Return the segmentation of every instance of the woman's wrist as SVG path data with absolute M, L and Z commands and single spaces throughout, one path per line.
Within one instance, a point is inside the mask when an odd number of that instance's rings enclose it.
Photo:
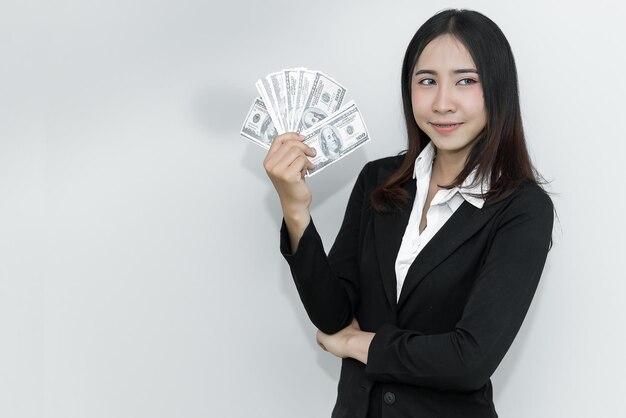
M 347 337 L 346 342 L 346 348 L 347 356 L 355 359 L 363 363 L 363 364 L 367 364 L 369 347 L 376 333 L 367 332 L 359 330 L 356 330 Z
M 308 205 L 296 204 L 287 204 L 281 203 L 283 214 L 286 221 L 289 221 L 295 224 L 300 224 L 304 223 L 307 224 L 310 217 L 310 214 Z
M 287 207 L 283 206 L 283 214 L 290 240 L 292 254 L 296 251 L 300 240 L 311 219 L 310 213 L 307 207 L 296 207 L 298 206 Z

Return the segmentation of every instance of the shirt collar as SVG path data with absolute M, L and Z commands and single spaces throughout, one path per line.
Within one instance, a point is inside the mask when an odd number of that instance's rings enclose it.
M 485 199 L 479 196 L 489 191 L 489 176 L 485 177 L 482 182 L 473 187 L 469 187 L 477 175 L 477 168 L 473 168 L 475 169 L 469 174 L 460 187 L 456 187 L 450 190 L 459 192 L 462 197 L 471 204 L 479 209 L 483 207 Z M 417 180 L 419 178 L 432 173 L 432 164 L 436 156 L 436 150 L 431 140 L 426 147 L 421 151 L 416 160 L 414 165 L 413 178 Z M 457 193 L 450 193 L 453 195 Z
M 463 197 L 467 201 L 479 209 L 483 207 L 485 199 L 481 196 L 489 191 L 489 176 L 485 177 L 482 182 L 479 183 L 472 187 L 469 187 L 474 180 L 477 174 L 477 167 L 475 167 L 471 173 L 467 177 L 459 188 L 459 192 Z
M 436 155 L 434 145 L 430 140 L 426 147 L 421 151 L 416 160 L 414 166 L 413 178 L 416 179 L 422 176 L 431 171 L 433 161 Z

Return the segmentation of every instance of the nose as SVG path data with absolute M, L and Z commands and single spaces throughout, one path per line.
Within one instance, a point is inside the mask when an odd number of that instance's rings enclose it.
M 452 89 L 442 82 L 437 88 L 436 94 L 434 98 L 433 107 L 433 111 L 439 113 L 445 113 L 452 112 L 456 111 L 456 106 L 454 98 Z

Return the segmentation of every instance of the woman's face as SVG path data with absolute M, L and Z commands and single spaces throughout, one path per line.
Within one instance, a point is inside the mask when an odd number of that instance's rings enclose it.
M 473 59 L 463 44 L 451 35 L 443 35 L 436 38 L 427 45 L 419 57 L 413 72 L 411 90 L 413 114 L 418 125 L 429 137 L 440 152 L 468 155 L 476 137 L 486 125 L 487 118 L 482 87 Z

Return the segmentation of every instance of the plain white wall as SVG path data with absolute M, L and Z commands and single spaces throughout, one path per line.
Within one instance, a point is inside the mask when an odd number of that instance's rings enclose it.
M 558 215 L 554 244 L 538 292 L 521 331 L 494 377 L 496 407 L 502 417 L 613 417 L 623 410 L 626 341 L 622 331 L 626 316 L 622 301 L 625 292 L 623 190 L 624 127 L 626 10 L 623 1 L 517 2 L 320 1 L 309 3 L 283 0 L 211 2 L 196 0 L 2 1 L 0 13 L 0 416 L 13 418 L 156 417 L 329 417 L 335 396 L 340 361 L 320 351 L 278 248 L 279 204 L 262 168 L 263 151 L 238 135 L 241 124 L 256 93 L 253 82 L 269 72 L 296 65 L 323 70 L 345 84 L 363 112 L 373 141 L 309 181 L 315 198 L 312 211 L 328 249 L 337 231 L 352 184 L 365 161 L 400 152 L 404 144 L 399 88 L 400 62 L 409 39 L 426 18 L 446 7 L 468 7 L 485 13 L 502 28 L 511 43 L 518 64 L 525 129 L 534 162 L 551 184 Z

